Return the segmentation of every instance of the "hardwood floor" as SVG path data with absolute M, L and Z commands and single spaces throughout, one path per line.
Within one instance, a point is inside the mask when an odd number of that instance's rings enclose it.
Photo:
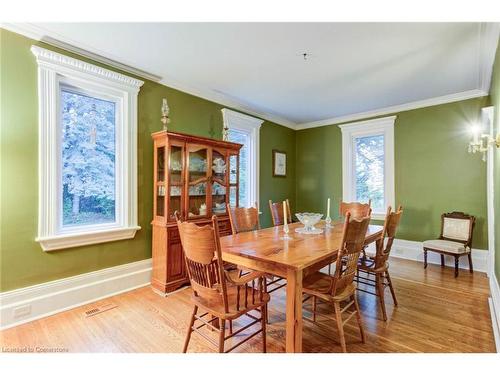
M 361 344 L 355 321 L 351 320 L 345 327 L 348 352 L 494 352 L 495 348 L 488 303 L 489 289 L 487 275 L 477 272 L 472 275 L 463 270 L 457 280 L 453 276 L 453 269 L 430 265 L 425 271 L 422 264 L 405 260 L 391 259 L 391 274 L 400 306 L 394 309 L 389 290 L 386 291 L 388 322 L 383 322 L 375 297 L 365 293 L 358 293 L 365 326 L 366 344 Z M 70 352 L 181 352 L 191 310 L 189 300 L 191 289 L 185 289 L 164 298 L 156 294 L 148 286 L 130 292 L 0 332 L 1 348 L 37 347 L 66 349 Z M 341 352 L 334 323 L 320 318 L 320 326 L 304 320 L 303 347 L 305 352 Z M 267 330 L 268 352 L 284 352 L 285 340 L 285 307 L 284 288 L 272 294 L 269 308 L 270 320 Z M 214 352 L 214 348 L 198 335 L 193 334 L 188 352 Z M 237 348 L 236 352 L 260 352 L 261 348 L 259 335 Z M 110 302 L 116 304 L 115 308 L 88 318 L 84 314 L 87 310 Z

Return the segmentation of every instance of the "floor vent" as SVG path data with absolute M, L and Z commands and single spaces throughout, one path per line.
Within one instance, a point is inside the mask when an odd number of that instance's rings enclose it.
M 85 311 L 84 315 L 87 317 L 91 317 L 103 312 L 110 310 L 117 307 L 117 305 L 113 304 L 108 304 L 100 306 L 99 306 L 86 311 Z

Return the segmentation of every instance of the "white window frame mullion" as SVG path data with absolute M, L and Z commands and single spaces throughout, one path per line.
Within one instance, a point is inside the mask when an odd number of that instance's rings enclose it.
M 248 186 L 249 190 L 248 202 L 246 202 L 245 206 L 253 206 L 256 201 L 259 204 L 259 152 L 260 127 L 264 121 L 260 119 L 247 115 L 225 108 L 222 109 L 224 125 L 226 127 L 246 133 L 249 137 L 249 147 L 248 154 L 249 172 L 248 176 L 249 180 Z
M 385 206 L 390 206 L 395 209 L 394 144 L 394 127 L 396 116 L 391 116 L 377 119 L 339 125 L 342 132 L 342 184 L 343 188 L 342 199 L 346 202 L 356 201 L 355 155 L 355 141 L 357 138 L 378 135 L 384 135 L 384 200 Z M 382 211 L 372 212 L 372 218 L 377 219 L 384 219 L 387 207 Z
M 123 239 L 132 238 L 139 229 L 137 211 L 137 97 L 142 81 L 33 45 L 31 51 L 35 55 L 38 66 L 39 129 L 39 202 L 38 241 L 44 251 L 68 248 Z M 75 86 L 76 90 L 94 92 L 112 98 L 119 105 L 116 111 L 115 136 L 116 141 L 115 178 L 116 189 L 115 194 L 115 222 L 70 228 L 63 228 L 62 224 L 61 159 L 60 96 L 61 85 Z

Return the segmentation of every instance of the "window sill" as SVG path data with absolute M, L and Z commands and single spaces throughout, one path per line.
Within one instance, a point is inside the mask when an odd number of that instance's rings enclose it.
M 60 235 L 50 236 L 51 237 L 36 238 L 36 241 L 39 242 L 43 250 L 47 252 L 48 251 L 71 248 L 76 247 L 100 243 L 134 238 L 136 232 L 142 228 L 139 226 L 133 226 L 135 227 L 117 228 L 99 231 L 84 232 Z

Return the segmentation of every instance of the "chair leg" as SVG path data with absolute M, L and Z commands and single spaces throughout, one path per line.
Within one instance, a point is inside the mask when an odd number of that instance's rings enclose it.
M 224 353 L 224 349 L 225 333 L 225 319 L 220 319 L 220 324 L 219 343 L 219 353 Z
M 360 333 L 362 343 L 365 343 L 366 342 L 362 319 L 356 294 L 353 294 L 352 298 L 353 298 L 356 311 L 356 315 Z
M 382 280 L 380 274 L 376 274 L 376 286 L 378 294 L 380 304 L 384 321 L 387 321 L 387 316 L 385 307 L 384 288 Z
M 424 249 L 424 269 L 426 269 L 428 264 L 427 263 L 427 251 L 428 250 Z
M 444 254 L 440 254 L 441 262 L 441 267 L 445 267 L 444 256 Z
M 185 340 L 183 349 L 183 353 L 186 353 L 191 336 L 192 332 L 192 328 L 194 324 L 195 318 L 195 316 L 198 310 L 198 307 L 195 305 L 193 309 L 193 311 L 190 322 Z
M 453 276 L 457 277 L 459 272 L 459 257 L 457 256 L 455 256 L 455 275 Z
M 313 313 L 312 311 L 313 322 L 316 322 L 316 311 L 317 303 L 316 296 L 312 296 L 313 300 L 312 298 L 312 303 Z
M 328 274 L 331 275 L 331 262 L 328 266 Z
M 386 278 L 388 282 L 391 293 L 393 300 L 395 306 L 399 305 L 398 304 L 397 300 L 393 286 L 392 281 L 391 279 L 388 271 L 386 271 Z
M 469 266 L 470 273 L 473 273 L 473 266 L 472 259 L 470 251 L 468 254 L 468 258 Z
M 230 335 L 233 334 L 233 322 L 231 319 L 229 322 L 229 333 Z
M 262 337 L 262 342 L 263 348 L 262 346 L 263 353 L 266 353 L 267 351 L 266 332 L 267 318 L 267 304 L 261 308 L 261 315 Z
M 345 337 L 344 333 L 343 324 L 341 313 L 341 309 L 340 304 L 339 302 L 334 302 L 334 307 L 339 336 L 340 344 L 341 344 L 342 352 L 345 353 L 347 352 L 346 347 Z

